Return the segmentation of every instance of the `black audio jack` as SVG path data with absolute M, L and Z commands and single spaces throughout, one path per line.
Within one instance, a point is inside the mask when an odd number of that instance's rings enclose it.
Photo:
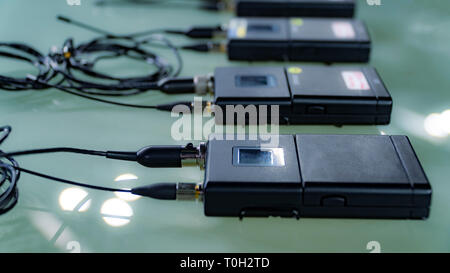
M 38 149 L 19 151 L 6 153 L 0 150 L 0 215 L 5 213 L 12 209 L 17 203 L 19 194 L 17 185 L 22 172 L 39 177 L 66 184 L 97 190 L 115 192 L 126 192 L 155 199 L 170 200 L 183 199 L 181 200 L 194 199 L 198 199 L 202 194 L 202 188 L 200 184 L 192 183 L 158 183 L 126 189 L 122 189 L 99 186 L 73 181 L 56 177 L 26 169 L 21 167 L 15 158 L 19 156 L 52 153 L 71 153 L 106 157 L 110 159 L 132 161 L 136 162 L 146 167 L 155 168 L 177 168 L 188 165 L 197 165 L 202 167 L 204 163 L 206 148 L 204 143 L 199 144 L 197 147 L 190 143 L 184 146 L 148 146 L 134 152 L 110 151 L 99 151 L 66 147 L 62 147 Z M 5 141 L 13 129 L 9 126 L 0 127 L 0 145 Z

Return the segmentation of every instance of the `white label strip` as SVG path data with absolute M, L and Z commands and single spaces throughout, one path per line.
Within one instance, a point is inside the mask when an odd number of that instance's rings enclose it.
M 359 71 L 342 71 L 342 76 L 348 89 L 351 90 L 370 90 L 370 86 L 363 72 Z
M 341 38 L 346 39 L 355 38 L 356 35 L 352 24 L 349 22 L 344 22 L 340 21 L 342 22 L 334 22 L 332 23 L 332 27 L 334 34 L 337 38 Z

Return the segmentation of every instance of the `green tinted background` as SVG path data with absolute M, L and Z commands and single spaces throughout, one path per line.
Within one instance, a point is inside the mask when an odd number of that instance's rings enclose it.
M 450 108 L 449 76 L 450 50 L 448 46 L 450 42 L 450 2 L 442 0 L 381 0 L 382 6 L 370 6 L 364 1 L 359 1 L 357 16 L 366 21 L 374 42 L 371 64 L 376 67 L 392 94 L 395 103 L 390 126 L 297 126 L 281 127 L 281 133 L 404 134 L 409 136 L 433 187 L 433 199 L 430 218 L 426 221 L 412 220 L 305 219 L 297 220 L 276 218 L 239 220 L 234 218 L 204 217 L 202 203 L 161 201 L 142 198 L 134 201 L 105 201 L 118 198 L 115 194 L 88 190 L 89 208 L 86 204 L 79 210 L 63 210 L 61 205 L 69 201 L 69 208 L 77 203 L 77 195 L 59 196 L 68 186 L 51 182 L 24 174 L 19 182 L 20 202 L 14 210 L 0 217 L 0 252 L 68 252 L 74 247 L 84 252 L 328 252 L 367 252 L 367 242 L 378 241 L 383 252 L 448 252 L 450 248 L 450 191 L 449 176 L 450 150 L 449 135 L 443 131 L 450 122 L 438 114 Z M 40 147 L 67 146 L 106 150 L 133 150 L 149 144 L 174 144 L 170 131 L 174 120 L 167 112 L 121 108 L 89 101 L 53 90 L 38 92 L 11 93 L 0 91 L 0 125 L 10 124 L 13 128 L 13 134 L 0 148 L 7 151 Z M 232 14 L 208 12 L 197 9 L 195 0 L 189 0 L 153 5 L 120 4 L 118 0 L 105 0 L 109 5 L 97 6 L 94 0 L 81 0 L 81 6 L 69 6 L 65 0 L 1 0 L 0 5 L 0 36 L 2 41 L 16 41 L 30 44 L 45 53 L 52 46 L 60 46 L 67 37 L 74 37 L 76 42 L 85 41 L 96 36 L 90 32 L 56 21 L 55 16 L 61 14 L 119 33 L 164 27 L 182 27 L 197 24 L 226 23 Z M 198 169 L 148 169 L 133 164 L 77 155 L 55 154 L 19 158 L 23 167 L 67 178 L 105 186 L 127 187 L 163 181 L 201 182 L 202 172 Z M 185 63 L 183 76 L 212 72 L 215 66 L 232 65 L 248 65 L 244 62 L 229 62 L 225 55 L 182 52 Z M 188 96 L 170 97 L 157 92 L 124 99 L 124 101 L 147 104 L 161 103 L 192 98 Z M 102 64 L 102 68 L 117 75 L 142 73 L 146 66 L 124 62 Z M 26 65 L 0 59 L 0 72 L 18 76 L 34 71 Z M 121 174 L 133 174 L 139 178 L 133 181 L 117 182 L 113 181 Z M 101 208 L 112 204 L 112 214 L 128 216 L 104 218 Z M 189 39 L 173 38 L 176 43 L 189 43 Z

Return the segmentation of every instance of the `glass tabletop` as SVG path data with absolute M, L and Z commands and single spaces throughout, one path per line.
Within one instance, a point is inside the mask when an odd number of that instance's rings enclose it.
M 370 252 L 373 245 L 380 246 L 382 252 L 450 252 L 450 198 L 449 169 L 450 161 L 450 84 L 448 75 L 450 59 L 450 40 L 448 12 L 450 5 L 447 1 L 381 0 L 381 6 L 369 5 L 367 1 L 359 1 L 357 15 L 367 23 L 373 42 L 371 65 L 375 66 L 388 88 L 394 101 L 391 125 L 385 126 L 280 126 L 280 133 L 367 134 L 408 135 L 434 189 L 430 217 L 426 220 L 305 219 L 298 220 L 275 218 L 247 219 L 208 217 L 204 216 L 202 202 L 172 202 L 71 187 L 23 174 L 19 182 L 19 203 L 11 212 L 0 216 L 0 252 L 329 252 Z M 14 131 L 0 149 L 7 151 L 46 147 L 66 146 L 100 150 L 134 150 L 147 145 L 188 143 L 171 138 L 171 128 L 176 118 L 169 113 L 143 109 L 131 109 L 98 103 L 50 89 L 42 91 L 10 92 L 0 91 L 0 126 L 11 125 Z M 104 0 L 103 6 L 92 0 L 80 0 L 80 5 L 69 5 L 70 1 L 39 0 L 2 0 L 0 4 L 0 36 L 2 41 L 25 42 L 46 53 L 53 46 L 60 47 L 66 38 L 72 37 L 79 42 L 96 37 L 94 33 L 56 21 L 56 15 L 61 14 L 118 33 L 125 33 L 157 28 L 226 23 L 233 15 L 228 12 L 213 12 L 197 9 L 198 0 L 171 1 L 157 4 L 135 4 L 117 0 Z M 23 167 L 53 175 L 103 186 L 127 187 L 164 181 L 201 182 L 204 174 L 197 168 L 169 169 L 148 169 L 129 162 L 121 162 L 79 155 L 54 154 L 22 157 L 18 160 Z M 211 73 L 216 66 L 237 65 L 281 65 L 275 62 L 263 63 L 229 62 L 224 54 L 214 53 L 206 54 L 182 51 L 184 65 L 182 76 Z M 192 99 L 191 95 L 168 96 L 156 91 L 123 99 L 127 102 L 150 104 Z M 20 75 L 32 72 L 27 65 L 0 59 L 0 71 Z M 104 64 L 104 68 L 114 73 L 140 73 L 143 67 Z M 176 43 L 190 42 L 186 38 L 172 37 Z

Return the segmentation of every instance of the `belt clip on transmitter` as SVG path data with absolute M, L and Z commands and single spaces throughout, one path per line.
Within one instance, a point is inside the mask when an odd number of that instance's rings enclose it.
M 228 114 L 226 110 L 228 105 L 255 105 L 258 112 L 259 106 L 266 105 L 269 110 L 274 105 L 279 106 L 279 124 L 331 124 L 335 125 L 352 124 L 389 124 L 392 107 L 392 99 L 388 91 L 374 68 L 357 66 L 322 66 L 304 65 L 305 66 L 275 67 L 223 67 L 215 69 L 214 78 L 214 107 L 220 107 L 223 113 Z M 233 119 L 236 124 L 236 117 L 222 117 L 216 115 L 216 123 L 222 124 Z M 267 121 L 273 120 L 271 115 L 267 115 Z
M 262 138 L 248 138 L 244 140 L 225 140 L 212 138 L 208 141 L 203 189 L 204 208 L 206 216 L 237 216 L 241 217 L 254 216 L 308 217 L 385 218 L 422 219 L 428 217 L 431 198 L 431 187 L 407 136 L 365 135 L 279 135 L 278 144 L 273 146 L 263 144 Z
M 353 19 L 325 18 L 235 18 L 230 21 L 227 35 L 228 39 L 227 48 L 229 60 L 239 60 L 260 61 L 267 60 L 290 61 L 306 61 L 330 63 L 335 62 L 369 62 L 371 47 L 371 42 L 368 30 L 362 21 Z
M 312 17 L 353 17 L 355 12 L 356 0 L 234 0 L 235 9 L 238 16 L 245 17 L 295 17 L 299 16 Z

